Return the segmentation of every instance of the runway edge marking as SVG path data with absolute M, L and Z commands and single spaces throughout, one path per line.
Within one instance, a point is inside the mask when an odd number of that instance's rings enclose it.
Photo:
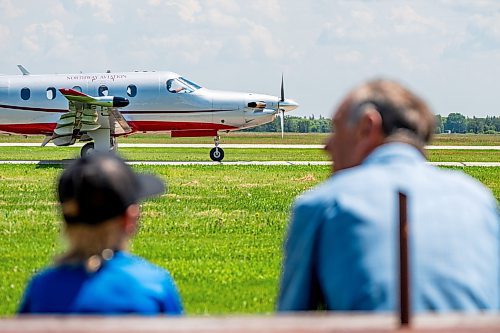
M 289 144 L 221 144 L 222 148 L 229 149 L 233 148 L 238 149 L 323 149 L 324 145 Z M 144 144 L 136 143 L 119 143 L 118 148 L 212 148 L 214 144 L 168 144 L 148 143 Z M 426 146 L 426 150 L 500 150 L 500 146 Z M 0 147 L 40 147 L 40 143 L 0 143 Z M 73 145 L 73 147 L 80 147 L 84 145 L 80 143 Z M 55 147 L 55 144 L 49 143 L 46 147 Z
M 246 161 L 224 162 L 196 161 L 126 161 L 130 165 L 141 165 L 164 166 L 181 166 L 198 165 L 213 166 L 217 165 L 238 166 L 279 166 L 305 166 L 309 165 L 314 166 L 327 166 L 331 165 L 331 162 L 325 161 Z M 17 160 L 5 161 L 0 161 L 0 165 L 66 165 L 72 162 L 72 160 L 35 160 L 31 161 L 27 160 Z M 428 164 L 436 166 L 459 167 L 500 167 L 500 162 L 427 162 Z

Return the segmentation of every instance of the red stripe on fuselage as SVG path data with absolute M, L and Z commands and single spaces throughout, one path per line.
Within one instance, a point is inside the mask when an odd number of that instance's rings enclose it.
M 34 135 L 44 134 L 45 135 L 51 135 L 56 126 L 56 123 L 33 123 L 31 124 L 0 124 L 0 131 L 11 133 L 19 134 Z
M 198 130 L 234 130 L 239 128 L 237 127 L 220 124 L 196 122 L 172 122 L 150 121 L 130 121 L 129 124 L 134 132 L 149 131 L 157 132 L 166 131 Z M 19 134 L 34 135 L 38 134 L 51 135 L 56 126 L 56 123 L 34 123 L 30 124 L 0 124 L 0 131 L 11 133 Z

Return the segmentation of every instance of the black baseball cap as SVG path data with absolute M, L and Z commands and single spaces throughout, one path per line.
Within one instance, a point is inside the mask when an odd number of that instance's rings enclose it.
M 58 187 L 58 196 L 65 221 L 69 224 L 84 224 L 95 225 L 120 215 L 124 213 L 129 206 L 149 197 L 160 195 L 166 191 L 165 183 L 156 176 L 136 173 L 123 160 L 113 153 L 95 152 L 76 160 L 65 169 L 59 178 Z

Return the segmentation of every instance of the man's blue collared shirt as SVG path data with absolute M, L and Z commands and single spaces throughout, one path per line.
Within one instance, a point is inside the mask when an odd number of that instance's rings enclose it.
M 412 308 L 416 311 L 477 311 L 487 309 L 498 310 L 500 305 L 500 221 L 496 201 L 489 190 L 477 181 L 461 172 L 444 170 L 428 165 L 419 151 L 410 145 L 391 142 L 378 148 L 368 156 L 360 166 L 340 171 L 321 185 L 301 196 L 295 203 L 285 246 L 284 263 L 278 305 L 278 311 L 311 310 L 324 307 L 329 310 L 391 311 L 397 308 L 398 286 L 398 190 L 407 194 L 410 237 L 411 286 Z

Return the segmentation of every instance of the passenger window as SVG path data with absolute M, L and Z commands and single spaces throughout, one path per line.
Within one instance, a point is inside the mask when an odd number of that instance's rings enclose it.
M 82 88 L 79 86 L 74 86 L 72 89 L 79 92 L 82 92 Z
M 103 85 L 101 85 L 98 89 L 98 95 L 101 96 L 108 96 L 109 90 L 107 86 Z
M 47 87 L 46 93 L 47 99 L 52 100 L 56 98 L 56 89 L 53 87 L 49 87 L 48 89 Z
M 30 89 L 28 88 L 22 88 L 21 91 L 21 98 L 24 100 L 28 100 L 30 97 Z
M 137 87 L 134 85 L 129 85 L 127 88 L 127 95 L 130 97 L 135 97 L 137 93 Z

